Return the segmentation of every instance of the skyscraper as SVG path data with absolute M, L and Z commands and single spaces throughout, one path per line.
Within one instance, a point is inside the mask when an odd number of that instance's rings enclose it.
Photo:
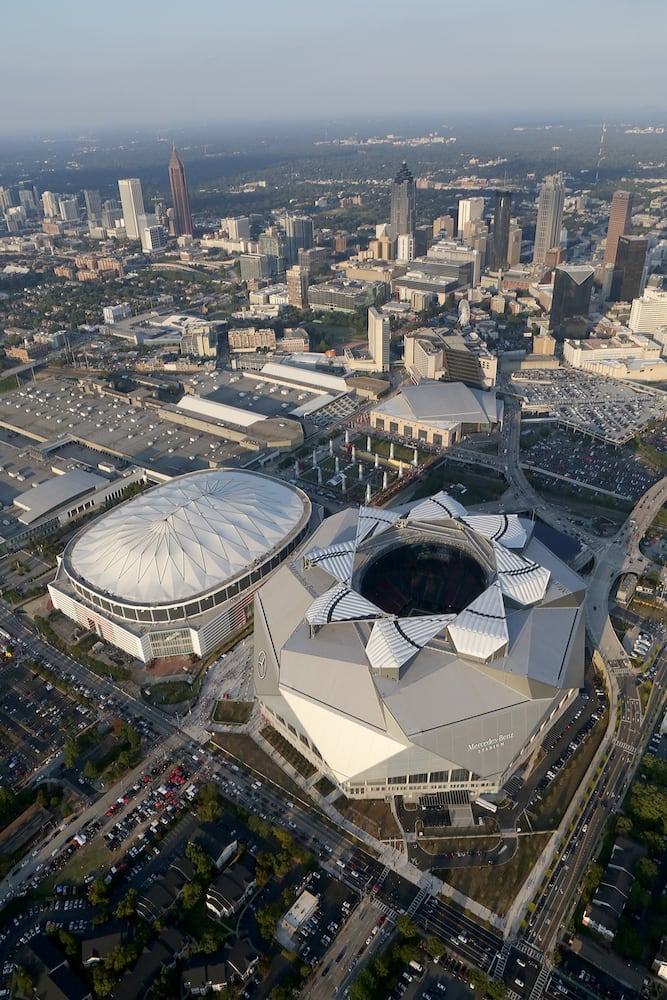
M 302 249 L 306 250 L 312 248 L 314 243 L 314 234 L 312 218 L 303 215 L 287 216 L 286 218 L 286 236 L 288 263 L 292 266 L 298 264 L 298 251 Z
M 619 190 L 613 193 L 606 242 L 604 261 L 605 265 L 615 265 L 619 238 L 629 232 L 631 224 L 633 197 L 631 192 Z
M 128 179 L 119 179 L 118 184 L 126 234 L 129 239 L 140 239 L 141 229 L 141 218 L 145 213 L 141 183 L 136 177 Z
M 587 319 L 590 308 L 590 303 L 593 284 L 594 269 L 588 265 L 574 266 L 563 265 L 556 268 L 555 273 L 549 329 L 557 339 L 562 340 L 566 337 L 582 338 L 585 334 Z
M 174 211 L 174 228 L 176 236 L 192 235 L 193 230 L 187 186 L 185 169 L 174 144 L 168 168 L 169 178 Z
M 491 269 L 496 270 L 507 269 L 508 263 L 510 228 L 512 193 L 508 191 L 495 191 L 495 202 L 491 259 Z
M 385 316 L 375 307 L 370 307 L 368 311 L 368 344 L 369 352 L 376 364 L 378 372 L 388 372 L 390 368 L 390 325 L 389 318 Z
M 100 193 L 96 190 L 87 189 L 83 191 L 86 208 L 88 222 L 100 221 L 102 214 L 102 203 Z
M 287 287 L 288 305 L 292 306 L 299 309 L 305 309 L 308 305 L 308 289 L 309 273 L 307 269 L 298 265 L 295 265 L 287 271 Z
M 545 265 L 547 251 L 559 245 L 562 224 L 564 197 L 563 175 L 559 173 L 545 177 L 538 199 L 538 207 L 533 261 L 533 265 Z
M 484 209 L 484 198 L 479 197 L 459 199 L 458 206 L 457 237 L 462 238 L 465 236 L 465 231 L 467 223 L 478 221 L 483 219 Z
M 627 235 L 620 235 L 618 241 L 610 297 L 612 301 L 630 302 L 641 295 L 644 289 L 646 274 L 646 260 L 648 248 L 648 239 L 644 237 Z
M 414 178 L 404 160 L 392 185 L 390 213 L 391 237 L 395 240 L 402 234 L 414 235 L 416 222 L 416 199 Z

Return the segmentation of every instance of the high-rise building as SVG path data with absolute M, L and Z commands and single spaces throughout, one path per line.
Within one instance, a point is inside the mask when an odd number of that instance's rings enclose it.
M 117 223 L 120 223 L 123 217 L 122 213 L 122 209 L 117 200 L 113 199 L 104 201 L 102 209 L 102 224 L 104 228 L 112 230 L 116 227 Z
M 440 216 L 433 221 L 433 229 L 432 233 L 433 239 L 437 239 L 441 235 L 448 239 L 453 239 L 455 226 L 454 221 L 451 216 L 447 215 L 445 216 Z
M 79 217 L 79 211 L 78 200 L 75 196 L 70 198 L 61 198 L 59 201 L 59 214 L 61 219 L 66 222 L 73 221 L 78 221 Z
M 545 265 L 547 251 L 560 244 L 564 199 L 563 175 L 559 173 L 546 177 L 539 193 L 533 262 L 534 265 Z
M 84 197 L 86 208 L 88 222 L 96 221 L 100 221 L 102 216 L 102 203 L 99 191 L 95 190 L 84 190 Z
M 285 271 L 287 264 L 287 242 L 284 232 L 276 227 L 272 227 L 260 235 L 258 241 L 258 250 L 259 254 L 264 255 L 271 261 L 271 275 L 277 275 L 281 274 Z M 298 248 L 297 250 L 297 261 L 298 259 Z
M 644 237 L 627 235 L 620 235 L 618 241 L 616 258 L 611 285 L 610 300 L 615 301 L 629 302 L 642 295 L 646 279 L 646 266 L 648 246 L 648 239 Z
M 286 218 L 286 236 L 288 264 L 292 266 L 298 263 L 298 252 L 301 248 L 306 250 L 312 248 L 314 244 L 314 235 L 313 222 L 310 217 L 303 215 L 296 215 L 292 216 L 288 215 Z
M 404 160 L 401 167 L 392 184 L 390 214 L 391 235 L 394 240 L 405 234 L 413 235 L 416 223 L 416 199 L 414 178 Z
M 42 203 L 44 218 L 56 218 L 59 214 L 58 201 L 59 203 L 59 196 L 49 191 L 45 191 L 42 195 L 41 199 Z
M 458 238 L 463 238 L 465 233 L 465 227 L 470 222 L 478 221 L 483 219 L 484 209 L 484 198 L 480 197 L 474 197 L 466 199 L 460 199 L 458 203 L 458 210 L 457 233 Z
M 185 169 L 174 144 L 168 168 L 169 178 L 174 211 L 174 228 L 176 236 L 192 235 L 193 230 L 187 186 Z
M 631 192 L 620 190 L 613 193 L 606 242 L 604 261 L 605 265 L 615 265 L 619 239 L 623 235 L 627 234 L 631 227 L 631 220 L 633 200 L 633 196 Z
M 647 287 L 642 296 L 633 300 L 628 326 L 633 332 L 641 334 L 655 334 L 661 326 L 667 328 L 667 292 L 660 289 Z
M 550 313 L 549 329 L 558 341 L 568 337 L 581 338 L 585 333 L 593 286 L 594 269 L 587 265 L 573 266 L 564 265 L 556 268 L 555 272 L 552 303 Z
M 491 253 L 491 268 L 496 271 L 506 269 L 508 265 L 512 195 L 511 191 L 502 191 L 498 190 L 495 194 L 495 202 L 493 226 L 493 235 Z
M 300 309 L 304 309 L 308 307 L 308 281 L 309 273 L 307 268 L 296 265 L 287 270 L 287 289 L 288 305 Z
M 152 253 L 164 248 L 167 244 L 166 234 L 163 227 L 155 222 L 154 216 L 144 216 L 142 222 L 148 223 L 141 227 L 141 238 L 142 248 L 145 253 Z
M 138 178 L 119 179 L 118 184 L 124 222 L 127 237 L 134 240 L 139 239 L 141 234 L 140 219 L 145 213 L 141 183 Z
M 522 236 L 522 228 L 512 223 L 510 227 L 508 245 L 508 263 L 509 267 L 514 267 L 520 263 L 520 259 Z
M 390 368 L 390 323 L 389 318 L 385 316 L 374 306 L 368 309 L 368 346 L 369 352 L 375 363 L 377 372 L 388 372 Z

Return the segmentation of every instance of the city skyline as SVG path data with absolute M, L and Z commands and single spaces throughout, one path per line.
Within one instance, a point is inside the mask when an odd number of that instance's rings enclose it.
M 448 30 L 452 12 L 431 0 L 417 0 L 409 9 L 394 0 L 357 5 L 341 0 L 336 18 L 324 27 L 301 0 L 291 0 L 281 7 L 259 0 L 249 28 L 244 9 L 206 2 L 199 6 L 197 19 L 184 20 L 180 4 L 131 6 L 124 0 L 117 3 L 111 20 L 101 8 L 87 10 L 85 20 L 72 0 L 60 6 L 58 20 L 50 27 L 49 44 L 36 60 L 27 58 L 39 9 L 48 10 L 43 0 L 27 8 L 11 5 L 3 19 L 7 38 L 13 39 L 2 62 L 5 84 L 12 96 L 3 116 L 5 129 L 90 127 L 151 122 L 269 120 L 326 115 L 373 114 L 387 112 L 389 101 L 374 84 L 378 53 L 394 50 L 400 37 L 402 60 L 423 64 L 422 31 L 409 29 L 428 23 L 429 35 Z M 645 0 L 630 19 L 620 0 L 605 5 L 602 19 L 596 4 L 579 6 L 568 0 L 559 7 L 558 17 L 517 0 L 511 18 L 499 18 L 492 0 L 484 0 L 468 15 L 457 10 L 457 31 L 469 37 L 470 46 L 455 46 L 420 100 L 419 113 L 487 112 L 546 113 L 599 109 L 601 114 L 658 105 L 661 32 L 645 30 L 654 14 L 663 14 L 657 0 Z M 112 73 L 113 86 L 81 86 L 98 80 L 100 43 L 122 53 L 123 72 Z M 151 85 L 137 89 L 137 68 L 150 50 L 159 51 L 162 64 L 170 68 Z M 413 88 L 392 89 L 391 110 L 398 115 L 415 112 Z M 340 73 L 341 55 L 355 66 L 355 74 Z M 275 94 L 275 80 L 280 80 L 278 98 L 267 112 L 267 93 Z M 467 85 L 451 103 L 452 85 L 466 79 Z M 557 90 L 533 85 L 539 80 L 558 80 Z M 610 64 L 623 65 L 623 71 L 611 76 L 605 71 Z M 77 58 L 63 58 L 64 44 Z M 566 65 L 577 65 L 577 74 L 564 72 Z M 605 79 L 604 99 L 600 100 L 600 77 Z M 239 44 L 225 45 L 223 39 L 239 39 Z M 549 48 L 542 42 L 548 31 Z

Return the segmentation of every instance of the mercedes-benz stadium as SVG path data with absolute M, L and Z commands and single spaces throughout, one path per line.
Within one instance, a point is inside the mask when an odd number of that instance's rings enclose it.
M 584 683 L 585 582 L 535 537 L 531 520 L 515 515 L 469 514 L 457 500 L 444 493 L 392 509 L 347 509 L 323 521 L 311 539 L 260 588 L 255 597 L 255 691 L 265 717 L 293 745 L 352 798 L 387 798 L 399 794 L 409 801 L 441 791 L 464 801 L 497 791 L 541 743 L 540 736 L 564 710 Z
M 161 484 L 111 510 L 78 533 L 66 547 L 49 590 L 54 607 L 144 663 L 174 654 L 204 656 L 244 624 L 256 587 L 303 541 L 309 530 L 312 506 L 306 494 L 293 486 L 258 473 L 234 469 L 195 472 Z

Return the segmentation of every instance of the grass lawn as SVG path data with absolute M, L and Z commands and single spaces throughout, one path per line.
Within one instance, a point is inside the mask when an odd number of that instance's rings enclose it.
M 223 699 L 216 702 L 211 718 L 212 722 L 216 723 L 234 725 L 245 725 L 249 720 L 252 713 L 254 702 L 250 701 L 236 701 Z
M 400 832 L 397 826 L 389 804 L 379 800 L 372 800 L 352 801 L 342 796 L 333 803 L 337 809 L 350 821 L 360 828 L 381 840 L 400 836 Z
M 216 735 L 210 742 L 211 747 L 218 750 L 251 771 L 256 772 L 259 777 L 263 777 L 282 788 L 293 796 L 302 796 L 302 791 L 263 750 L 259 747 L 251 737 L 245 734 L 225 733 Z
M 288 763 L 306 779 L 316 773 L 317 768 L 301 754 L 285 739 L 275 730 L 270 726 L 265 726 L 262 731 L 262 735 L 280 754 Z
M 484 851 L 494 851 L 502 842 L 502 837 L 498 835 L 483 835 L 472 834 L 468 836 L 454 837 L 449 836 L 445 837 L 429 838 L 425 837 L 419 839 L 419 847 L 426 852 L 435 855 L 452 851 L 456 852 L 463 851 L 468 852 L 472 849 Z
M 49 875 L 41 884 L 38 891 L 42 895 L 49 895 L 55 892 L 55 887 L 60 884 L 83 884 L 84 877 L 91 872 L 95 872 L 101 867 L 108 869 L 120 857 L 126 852 L 123 848 L 113 852 L 106 847 L 103 837 L 98 836 L 74 852 L 62 869 Z
M 454 495 L 466 505 L 471 505 L 497 499 L 507 490 L 507 484 L 501 476 L 494 474 L 482 475 L 470 472 L 467 468 L 457 463 L 447 463 L 430 472 L 417 484 L 412 498 L 416 500 L 431 496 L 441 490 L 450 491 L 453 485 L 458 484 L 467 487 L 467 492 L 462 495 L 456 490 Z
M 519 836 L 517 852 L 507 864 L 501 864 L 493 867 L 463 868 L 438 872 L 439 876 L 450 885 L 486 907 L 499 916 L 503 916 L 516 894 L 527 878 L 550 838 L 550 834 L 543 833 Z

